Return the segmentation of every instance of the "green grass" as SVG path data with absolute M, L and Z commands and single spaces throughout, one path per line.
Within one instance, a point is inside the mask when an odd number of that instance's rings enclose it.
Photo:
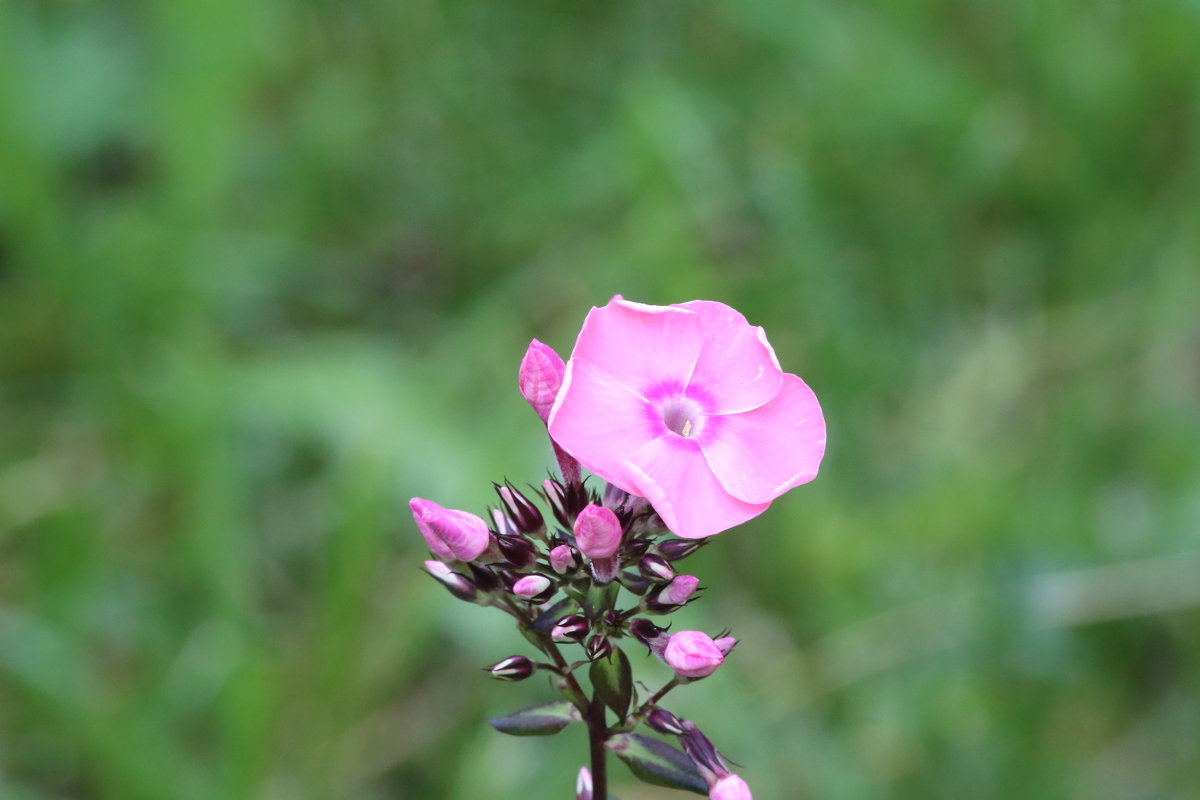
M 720 675 L 680 693 L 672 709 L 696 720 L 739 763 L 759 798 L 1182 799 L 1199 794 L 1200 598 L 1195 587 L 1200 518 L 1200 6 L 1188 0 L 1155 2 L 601 3 L 42 2 L 0 2 L 0 796 L 17 800 L 72 798 L 567 798 L 585 751 L 582 732 L 518 741 L 491 732 L 483 718 L 549 697 L 543 684 L 493 684 L 477 668 L 524 648 L 496 615 L 457 603 L 417 570 L 423 551 L 404 504 L 414 494 L 480 512 L 493 479 L 539 480 L 551 461 L 537 421 L 515 392 L 515 366 L 533 335 L 568 353 L 583 315 L 615 293 L 652 303 L 719 298 L 766 328 L 783 364 L 814 386 L 829 418 L 829 452 L 821 477 L 694 557 L 708 597 L 678 616 L 684 627 L 734 628 L 744 641 Z M 621 800 L 665 796 L 632 783 L 615 764 Z M 651 683 L 663 668 L 637 656 L 634 667 Z

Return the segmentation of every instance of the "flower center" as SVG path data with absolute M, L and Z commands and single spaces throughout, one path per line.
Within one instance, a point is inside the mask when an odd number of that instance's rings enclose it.
M 663 424 L 671 431 L 685 438 L 690 438 L 697 434 L 702 424 L 703 413 L 699 405 L 693 401 L 685 398 L 678 398 L 666 402 L 661 406 Z

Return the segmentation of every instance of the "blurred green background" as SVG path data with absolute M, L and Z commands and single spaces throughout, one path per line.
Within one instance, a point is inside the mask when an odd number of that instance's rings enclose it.
M 687 562 L 711 590 L 675 624 L 714 631 L 730 625 L 744 642 L 718 676 L 679 693 L 670 708 L 697 721 L 736 762 L 760 799 L 1200 798 L 1200 5 L 1194 0 L 789 2 L 572 2 L 0 0 L 0 798 L 214 798 L 568 798 L 585 752 L 583 731 L 524 741 L 491 732 L 483 718 L 550 698 L 542 681 L 498 685 L 478 669 L 526 646 L 498 614 L 456 602 L 417 569 L 425 552 L 405 506 L 413 494 L 481 513 L 493 480 L 538 481 L 552 462 L 539 423 L 514 389 L 517 362 L 534 335 L 568 354 L 585 311 L 617 293 L 649 303 L 721 299 L 765 327 L 785 368 L 808 379 L 827 409 L 830 446 L 821 476 Z M 635 783 L 614 763 L 621 800 L 673 796 Z M 638 653 L 634 670 L 654 688 L 665 671 Z

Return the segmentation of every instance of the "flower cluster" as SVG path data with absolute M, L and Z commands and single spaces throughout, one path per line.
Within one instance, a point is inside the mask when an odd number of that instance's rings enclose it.
M 700 579 L 677 568 L 712 535 L 760 514 L 783 492 L 814 477 L 823 454 L 826 428 L 817 399 L 800 378 L 782 371 L 764 334 L 727 305 L 699 301 L 661 308 L 616 299 L 590 312 L 568 363 L 540 341 L 532 342 L 519 368 L 519 390 L 548 429 L 560 473 L 530 492 L 508 483 L 494 485 L 498 501 L 487 519 L 416 497 L 409 502 L 415 523 L 435 558 L 425 562 L 426 571 L 459 599 L 496 608 L 509 615 L 540 656 L 511 655 L 490 667 L 492 677 L 516 682 L 543 672 L 565 699 L 491 720 L 496 729 L 516 735 L 551 735 L 578 721 L 588 728 L 592 764 L 580 771 L 576 799 L 608 797 L 605 752 L 614 753 L 641 780 L 729 800 L 748 800 L 751 791 L 692 722 L 675 717 L 660 704 L 669 691 L 713 674 L 737 645 L 733 636 L 659 626 L 649 618 L 668 616 L 698 598 Z M 622 642 L 636 641 L 675 672 L 673 678 L 653 694 L 640 699 Z M 680 748 L 634 731 L 640 726 L 678 739 Z M 601 491 L 583 479 L 581 465 L 605 482 Z

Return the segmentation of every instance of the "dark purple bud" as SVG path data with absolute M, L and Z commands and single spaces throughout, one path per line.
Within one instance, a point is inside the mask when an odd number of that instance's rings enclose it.
M 519 655 L 514 655 L 502 660 L 490 668 L 492 677 L 500 680 L 515 681 L 520 681 L 530 677 L 536 669 L 536 665 L 527 657 Z
M 661 658 L 670 637 L 666 629 L 660 627 L 643 618 L 637 618 L 630 624 L 630 634 L 649 648 L 652 653 Z
M 639 573 L 649 580 L 661 582 L 671 581 L 675 576 L 675 572 L 667 560 L 657 555 L 650 554 L 642 557 L 638 564 Z
M 628 558 L 633 559 L 641 558 L 647 553 L 651 544 L 650 540 L 642 538 L 627 538 L 622 548 L 623 552 Z
M 556 519 L 564 528 L 572 529 L 576 518 L 580 511 L 592 501 L 589 491 L 580 483 L 572 482 L 565 485 L 556 479 L 548 479 L 543 484 L 543 490 L 547 501 Z
M 495 539 L 501 553 L 507 562 L 518 569 L 529 567 L 536 562 L 537 554 L 533 543 L 521 537 L 497 534 Z
M 656 613 L 670 613 L 679 609 L 692 598 L 698 586 L 699 579 L 690 575 L 678 575 L 670 583 L 660 586 L 651 592 L 644 602 L 646 610 Z
M 650 587 L 650 581 L 641 575 L 633 572 L 624 572 L 621 576 L 621 583 L 631 592 L 639 596 L 644 594 Z
M 494 484 L 495 489 L 502 503 L 505 514 L 514 528 L 523 535 L 541 534 L 545 529 L 543 516 L 536 506 L 523 494 L 514 487 L 509 481 L 502 485 Z
M 707 783 L 711 786 L 718 780 L 731 772 L 718 751 L 709 739 L 690 721 L 682 721 L 683 732 L 680 736 L 680 743 L 685 752 L 691 757 Z
M 607 657 L 612 651 L 612 644 L 608 637 L 603 635 L 595 635 L 590 638 L 585 646 L 585 652 L 589 660 L 595 660 Z
M 667 560 L 672 562 L 685 558 L 694 553 L 708 542 L 708 539 L 691 539 L 677 538 L 667 540 L 659 543 L 656 548 L 657 553 Z
M 473 564 L 470 565 L 471 581 L 483 592 L 488 593 L 499 590 L 504 584 L 499 576 L 491 569 Z
M 586 617 L 577 614 L 573 614 L 564 617 L 557 622 L 551 633 L 551 638 L 558 642 L 581 642 L 590 630 L 590 624 Z
M 446 564 L 440 561 L 430 560 L 424 562 L 426 571 L 449 590 L 457 598 L 470 602 L 474 602 L 478 600 L 479 595 L 477 586 L 464 576 L 451 570 Z
M 682 721 L 672 713 L 659 707 L 654 707 L 644 719 L 648 726 L 657 732 L 668 735 L 680 736 L 684 733 L 685 729 Z

